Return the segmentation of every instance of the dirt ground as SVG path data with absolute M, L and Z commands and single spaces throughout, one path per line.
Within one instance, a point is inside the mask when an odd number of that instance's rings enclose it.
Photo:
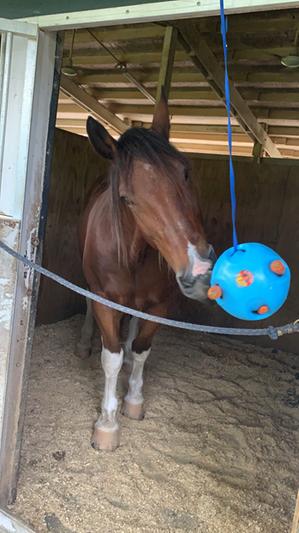
M 164 329 L 157 335 L 145 375 L 146 418 L 140 422 L 121 417 L 122 433 L 121 447 L 114 453 L 96 452 L 90 446 L 92 425 L 97 417 L 103 386 L 103 375 L 97 362 L 98 346 L 96 339 L 94 354 L 86 365 L 73 356 L 82 320 L 80 315 L 69 320 L 36 329 L 17 502 L 11 509 L 38 532 L 50 531 L 58 533 L 171 532 L 238 533 L 288 533 L 292 520 L 298 483 L 298 467 L 299 369 L 294 355 L 267 349 L 261 349 L 222 338 Z M 119 389 L 122 397 L 125 378 L 123 374 Z

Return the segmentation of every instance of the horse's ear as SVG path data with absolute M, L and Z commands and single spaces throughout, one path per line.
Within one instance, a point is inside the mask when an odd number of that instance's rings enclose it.
M 162 87 L 160 99 L 155 108 L 155 110 L 152 125 L 152 129 L 163 136 L 168 140 L 169 138 L 170 123 L 169 118 L 168 104 L 165 92 L 163 87 Z
M 86 126 L 88 137 L 91 143 L 94 148 L 99 154 L 105 158 L 110 159 L 114 159 L 117 143 L 107 131 L 104 127 L 93 118 L 90 115 L 87 120 Z

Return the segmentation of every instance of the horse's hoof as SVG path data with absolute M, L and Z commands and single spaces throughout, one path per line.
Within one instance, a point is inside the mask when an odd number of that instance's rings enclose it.
M 124 400 L 123 409 L 122 411 L 125 417 L 126 416 L 129 418 L 136 420 L 142 420 L 144 417 L 145 413 L 143 405 L 143 403 L 138 404 L 134 404 Z
M 89 347 L 87 347 L 79 343 L 76 347 L 76 351 L 75 353 L 77 357 L 83 360 L 89 358 L 91 354 L 91 348 Z
M 120 444 L 120 432 L 119 428 L 114 429 L 109 431 L 102 428 L 97 428 L 96 426 L 92 437 L 91 444 L 94 449 L 106 451 L 114 451 Z

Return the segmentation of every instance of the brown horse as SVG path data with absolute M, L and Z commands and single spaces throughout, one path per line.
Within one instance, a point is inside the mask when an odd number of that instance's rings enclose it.
M 169 119 L 166 99 L 162 97 L 156 109 L 151 129 L 130 128 L 116 142 L 104 128 L 89 116 L 87 123 L 87 130 L 90 142 L 97 152 L 112 161 L 107 188 L 95 188 L 84 212 L 80 233 L 84 275 L 91 291 L 116 302 L 157 315 L 166 316 L 171 295 L 177 285 L 187 297 L 199 300 L 206 299 L 212 263 L 211 248 L 206 241 L 200 215 L 191 186 L 187 159 L 169 143 Z M 141 419 L 143 415 L 142 377 L 144 364 L 150 352 L 153 337 L 158 327 L 155 322 L 131 320 L 128 339 L 123 350 L 120 340 L 121 313 L 94 302 L 89 302 L 78 350 L 81 357 L 86 357 L 90 352 L 93 316 L 102 335 L 102 365 L 105 375 L 105 386 L 101 415 L 95 425 L 92 444 L 97 449 L 114 450 L 119 444 L 118 402 L 116 396 L 117 378 L 123 363 L 124 350 L 126 358 L 131 353 L 132 363 L 128 392 L 124 401 L 124 414 L 135 419 Z

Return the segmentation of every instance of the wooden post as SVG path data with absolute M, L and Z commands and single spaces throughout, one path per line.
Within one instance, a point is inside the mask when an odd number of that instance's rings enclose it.
M 2 138 L 5 142 L 1 168 L 0 219 L 0 237 L 29 259 L 38 263 L 41 259 L 50 164 L 58 96 L 60 61 L 62 54 L 62 46 L 60 40 L 56 41 L 56 34 L 43 32 L 36 26 L 32 27 L 32 35 L 26 35 L 16 21 L 10 21 L 13 44 L 10 57 L 10 67 L 7 78 L 8 84 L 8 99 L 5 103 L 6 119 Z M 0 299 L 5 312 L 0 321 L 0 482 L 0 504 L 6 505 L 15 499 L 22 432 L 25 412 L 25 399 L 28 380 L 30 356 L 33 337 L 39 277 L 25 269 L 21 263 L 13 264 L 1 252 L 0 263 L 5 282 Z M 0 30 L 8 26 L 0 21 Z
M 291 533 L 298 533 L 299 529 L 299 492 L 298 490 L 297 496 L 296 503 L 293 520 L 292 525 Z
M 258 141 L 256 140 L 254 144 L 252 152 L 252 156 L 256 159 L 259 164 L 264 155 L 264 148 L 262 144 Z M 265 124 L 261 123 L 261 125 L 264 129 L 267 134 L 268 134 L 268 124 Z
M 164 88 L 164 93 L 167 99 L 168 99 L 171 84 L 171 80 L 174 60 L 176 46 L 177 34 L 177 29 L 171 26 L 167 26 L 165 31 L 162 54 L 158 84 L 156 98 L 156 102 L 159 102 L 161 95 L 162 88 Z

